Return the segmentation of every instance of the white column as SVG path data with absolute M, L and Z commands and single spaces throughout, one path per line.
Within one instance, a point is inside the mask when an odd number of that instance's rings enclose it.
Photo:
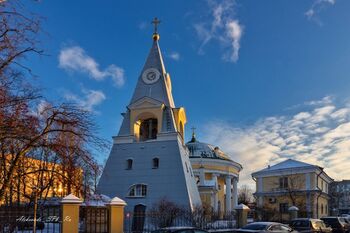
M 218 211 L 218 178 L 219 174 L 213 173 L 212 175 L 212 179 L 213 179 L 215 183 L 214 198 L 214 211 Z
M 239 178 L 235 177 L 233 179 L 233 203 L 234 209 L 238 204 L 238 189 L 237 187 L 238 179 Z
M 226 206 L 226 211 L 227 213 L 232 211 L 232 207 L 231 200 L 232 196 L 231 189 L 232 177 L 230 176 L 226 176 L 226 181 L 225 179 L 226 183 L 225 182 L 226 186 L 226 198 L 225 202 Z

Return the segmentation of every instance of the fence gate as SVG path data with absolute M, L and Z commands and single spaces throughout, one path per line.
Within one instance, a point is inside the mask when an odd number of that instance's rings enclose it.
M 106 207 L 84 206 L 80 206 L 80 227 L 79 232 L 82 233 L 108 233 L 109 231 L 108 226 L 109 228 L 109 209 Z

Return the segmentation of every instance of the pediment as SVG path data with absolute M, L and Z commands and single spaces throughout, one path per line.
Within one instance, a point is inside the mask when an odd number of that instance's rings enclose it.
M 135 109 L 152 108 L 162 108 L 164 104 L 161 102 L 155 99 L 148 97 L 144 97 L 140 99 L 133 103 L 128 106 L 129 109 Z

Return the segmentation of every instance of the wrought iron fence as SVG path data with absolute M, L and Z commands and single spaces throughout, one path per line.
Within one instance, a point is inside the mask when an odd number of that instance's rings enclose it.
M 24 233 L 28 233 L 33 232 L 34 226 L 34 205 L 24 205 L 6 206 L 4 205 L 0 206 L 0 233 L 15 233 L 19 232 Z M 61 229 L 61 210 L 60 206 L 38 206 L 36 214 L 36 233 L 60 233 Z
M 162 214 L 157 213 L 147 212 L 143 214 L 135 214 L 128 212 L 125 213 L 124 224 L 124 233 L 147 233 L 161 228 L 168 227 L 194 227 L 203 229 L 207 230 L 230 229 L 235 228 L 236 224 L 236 214 L 234 211 L 227 213 L 221 213 L 201 214 L 190 212 L 180 213 L 182 214 L 171 215 L 171 213 L 167 214 L 162 213 Z
M 79 232 L 82 233 L 108 233 L 109 231 L 108 226 L 109 228 L 109 210 L 107 207 L 99 206 L 98 207 L 94 206 L 81 206 L 80 209 L 80 227 Z

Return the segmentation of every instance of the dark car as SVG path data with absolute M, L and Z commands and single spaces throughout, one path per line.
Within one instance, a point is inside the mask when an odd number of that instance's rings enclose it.
M 277 233 L 296 233 L 298 232 L 294 230 L 288 226 L 287 225 L 275 222 L 256 222 L 248 224 L 247 225 L 239 229 L 233 231 L 233 232 L 242 233 L 269 233 L 273 232 Z
M 337 217 L 322 217 L 321 220 L 323 220 L 328 227 L 329 225 L 332 229 L 332 232 L 335 233 L 345 233 L 349 232 L 349 224 L 346 223 L 344 219 L 345 218 Z
M 303 233 L 330 233 L 332 232 L 332 228 L 331 227 L 327 227 L 325 223 L 321 220 L 320 219 L 304 218 L 296 218 L 298 219 L 293 219 L 290 223 L 290 225 L 293 229 Z
M 200 229 L 192 227 L 166 227 L 168 228 L 163 228 L 150 232 L 153 233 L 208 233 L 207 231 Z

